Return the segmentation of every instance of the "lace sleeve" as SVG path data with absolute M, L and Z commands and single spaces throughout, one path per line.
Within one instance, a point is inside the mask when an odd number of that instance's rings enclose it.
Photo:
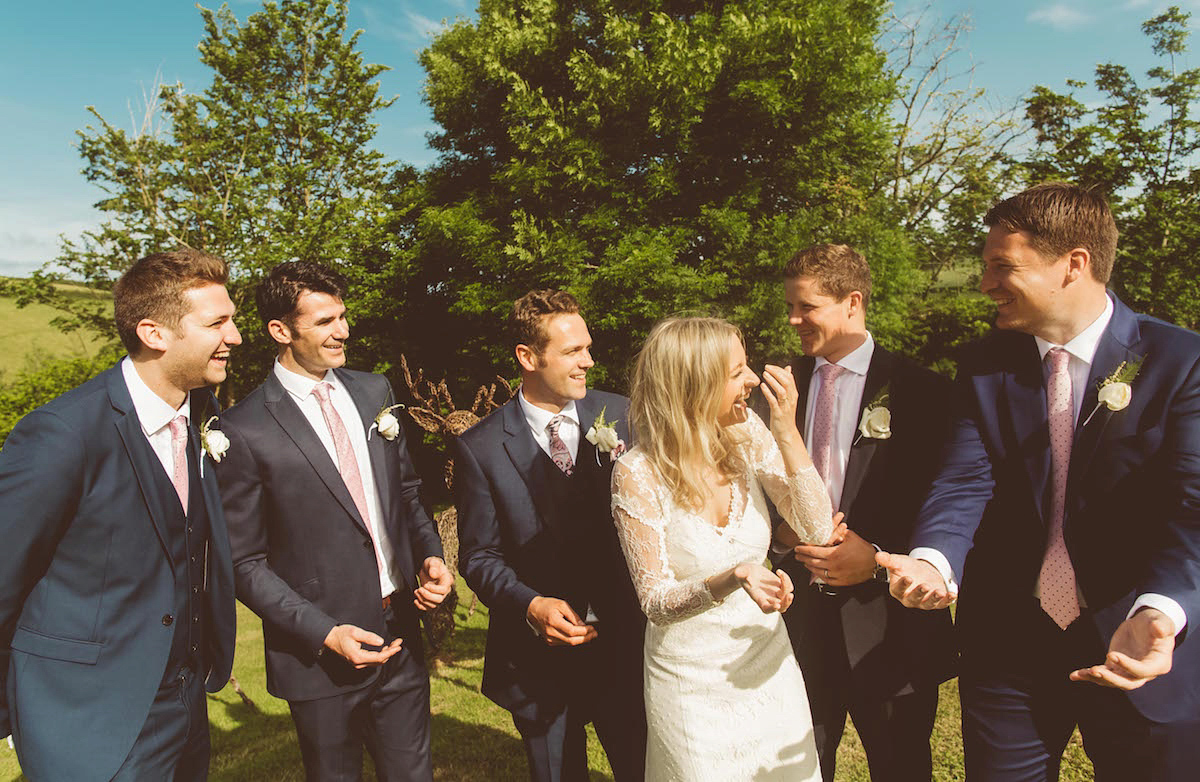
M 666 532 L 667 510 L 656 497 L 655 489 L 659 483 L 648 462 L 634 453 L 617 462 L 612 474 L 612 510 L 620 541 L 642 610 L 654 625 L 665 625 L 697 615 L 716 604 L 703 578 L 682 583 L 675 576 L 668 562 L 666 547 Z
M 802 541 L 812 544 L 824 544 L 833 532 L 831 503 L 825 485 L 815 467 L 809 466 L 792 475 L 787 474 L 777 443 L 764 422 L 752 410 L 741 427 L 743 436 L 747 438 L 745 445 L 749 462 L 755 475 L 785 521 L 796 533 Z

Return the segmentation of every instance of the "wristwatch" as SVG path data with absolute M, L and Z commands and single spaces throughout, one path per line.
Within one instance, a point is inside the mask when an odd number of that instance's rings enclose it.
M 884 584 L 889 584 L 889 574 L 886 568 L 876 562 L 871 577 L 872 581 Z M 878 553 L 882 553 L 882 549 L 877 545 L 873 543 L 871 544 Z

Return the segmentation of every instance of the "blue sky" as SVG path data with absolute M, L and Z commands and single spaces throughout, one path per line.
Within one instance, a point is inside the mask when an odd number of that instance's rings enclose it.
M 183 82 L 189 90 L 200 91 L 208 84 L 208 74 L 198 61 L 196 46 L 203 32 L 198 11 L 190 0 L 53 0 L 47 5 L 29 0 L 7 0 L 0 15 L 0 276 L 26 274 L 56 255 L 59 234 L 74 236 L 101 219 L 91 205 L 104 195 L 83 178 L 74 132 L 93 121 L 85 107 L 93 104 L 110 123 L 129 129 L 143 96 L 159 78 L 165 83 Z M 964 47 L 976 69 L 975 81 L 999 101 L 1015 100 L 1038 83 L 1061 89 L 1066 78 L 1088 79 L 1099 61 L 1126 64 L 1140 77 L 1153 61 L 1139 24 L 1169 5 L 1156 0 L 933 0 L 931 13 L 944 18 L 966 12 L 974 25 Z M 423 73 L 415 58 L 444 21 L 474 14 L 474 0 L 350 0 L 350 27 L 364 29 L 359 43 L 367 61 L 391 67 L 381 78 L 382 94 L 397 97 L 395 104 L 380 116 L 376 146 L 390 157 L 420 165 L 432 160 L 424 135 L 435 128 L 421 99 Z M 231 9 L 241 19 L 261 6 L 259 2 L 232 0 Z M 1200 28 L 1200 0 L 1180 0 L 1178 4 L 1197 15 L 1191 29 Z M 1194 40 L 1185 68 L 1200 62 L 1200 40 Z M 924 5 L 898 0 L 899 9 Z

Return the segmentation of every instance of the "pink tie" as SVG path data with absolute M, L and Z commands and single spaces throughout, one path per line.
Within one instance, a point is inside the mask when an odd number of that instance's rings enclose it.
M 559 435 L 559 429 L 566 416 L 558 415 L 552 418 L 546 427 L 549 437 L 551 458 L 563 473 L 568 476 L 572 475 L 574 464 L 568 448 Z
M 173 469 L 172 482 L 186 516 L 188 508 L 188 495 L 189 491 L 188 472 L 187 446 L 188 440 L 187 419 L 181 415 L 176 417 L 169 422 L 173 460 Z
M 375 545 L 362 478 L 347 429 L 333 405 L 329 395 L 331 388 L 330 384 L 322 382 L 315 385 L 312 391 L 319 403 L 322 414 L 333 439 L 340 473 L 371 538 L 376 557 L 377 563 L 382 571 L 378 548 Z
M 1065 630 L 1080 614 L 1075 574 L 1063 536 L 1063 528 L 1067 482 L 1074 428 L 1074 406 L 1071 379 L 1068 370 L 1069 354 L 1061 348 L 1052 348 L 1047 355 L 1050 365 L 1050 373 L 1047 383 L 1047 397 L 1053 488 L 1051 521 L 1047 546 L 1039 577 L 1039 591 L 1041 606 L 1048 616 Z
M 818 370 L 820 386 L 814 412 L 811 440 L 813 462 L 819 474 L 828 486 L 831 466 L 834 403 L 836 399 L 836 381 L 846 369 L 842 366 L 832 363 L 825 363 Z

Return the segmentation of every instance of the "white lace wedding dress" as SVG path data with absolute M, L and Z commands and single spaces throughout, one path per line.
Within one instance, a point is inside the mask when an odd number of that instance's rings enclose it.
M 722 782 L 820 780 L 819 768 L 806 690 L 780 613 L 764 614 L 742 588 L 719 603 L 712 598 L 704 579 L 743 562 L 761 563 L 767 555 L 771 530 L 763 489 L 803 541 L 824 542 L 832 532 L 830 500 L 816 470 L 810 467 L 788 478 L 775 441 L 760 418 L 750 413 L 747 421 L 737 426 L 748 471 L 734 480 L 729 523 L 721 529 L 676 504 L 643 452 L 636 447 L 617 462 L 613 475 L 612 507 L 631 575 L 648 620 L 644 650 L 645 700 L 649 732 L 646 763 L 647 782 L 707 780 Z

